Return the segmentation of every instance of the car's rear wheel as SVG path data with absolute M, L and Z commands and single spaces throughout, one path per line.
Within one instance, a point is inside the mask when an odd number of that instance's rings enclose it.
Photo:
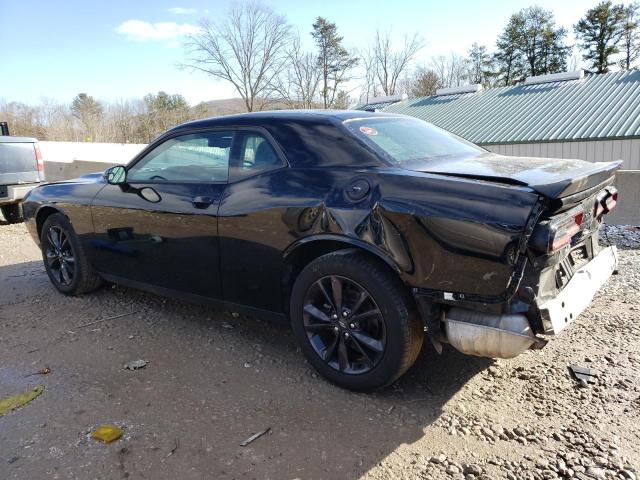
M 90 264 L 84 251 L 70 223 L 62 213 L 51 214 L 45 221 L 41 233 L 41 247 L 46 271 L 52 283 L 60 292 L 70 295 L 77 295 L 91 291 L 99 287 L 102 281 Z
M 22 223 L 24 220 L 23 212 L 21 204 L 13 204 L 11 205 L 7 205 L 0 207 L 0 210 L 6 221 L 11 224 Z
M 401 376 L 415 361 L 421 349 L 423 338 L 423 329 L 412 300 L 403 284 L 385 265 L 365 253 L 354 250 L 343 250 L 322 256 L 312 262 L 300 273 L 293 288 L 291 300 L 291 315 L 292 327 L 303 352 L 311 364 L 326 378 L 342 387 L 355 390 L 371 390 L 389 385 Z

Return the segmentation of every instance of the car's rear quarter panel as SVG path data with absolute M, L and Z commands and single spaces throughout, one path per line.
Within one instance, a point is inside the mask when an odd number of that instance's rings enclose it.
M 468 293 L 491 296 L 503 293 L 513 272 L 513 262 L 518 243 L 524 231 L 524 227 L 538 197 L 526 189 L 471 180 L 456 179 L 431 175 L 394 174 L 385 176 L 380 182 L 380 197 L 374 209 L 397 230 L 389 233 L 402 238 L 394 244 L 405 248 L 403 256 L 412 262 L 402 265 L 404 280 L 412 286 L 443 291 Z
M 279 311 L 282 300 L 282 252 L 289 252 L 299 244 L 331 235 L 365 245 L 394 264 L 407 284 L 429 289 L 485 295 L 497 295 L 503 293 L 513 272 L 512 262 L 514 253 L 537 196 L 526 189 L 399 170 L 338 168 L 290 168 L 251 178 L 229 186 L 222 200 L 219 212 L 219 230 L 225 298 L 238 303 L 257 303 L 260 308 Z M 365 178 L 371 185 L 371 192 L 361 201 L 353 202 L 345 194 L 346 187 L 356 178 Z

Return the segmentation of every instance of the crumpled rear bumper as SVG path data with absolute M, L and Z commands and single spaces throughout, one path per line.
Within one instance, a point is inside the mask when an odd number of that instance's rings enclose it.
M 602 250 L 589 262 L 576 271 L 562 291 L 555 297 L 540 304 L 539 310 L 545 334 L 558 334 L 589 306 L 595 294 L 617 268 L 618 262 L 617 248 L 613 245 Z

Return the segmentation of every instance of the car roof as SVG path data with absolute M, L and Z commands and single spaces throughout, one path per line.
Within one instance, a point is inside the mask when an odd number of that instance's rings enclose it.
M 187 129 L 231 125 L 248 125 L 257 126 L 266 125 L 272 122 L 298 121 L 308 123 L 315 123 L 324 124 L 362 118 L 397 117 L 404 117 L 404 115 L 392 114 L 377 112 L 368 112 L 356 110 L 317 110 L 300 109 L 296 110 L 275 110 L 237 114 L 209 118 L 188 122 L 177 126 L 169 131 Z

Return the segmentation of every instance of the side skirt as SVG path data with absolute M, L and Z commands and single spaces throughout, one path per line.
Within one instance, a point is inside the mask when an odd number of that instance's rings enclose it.
M 289 324 L 289 317 L 285 314 L 234 303 L 180 291 L 164 287 L 161 287 L 108 274 L 98 273 L 105 280 L 117 284 L 151 293 L 161 296 L 174 298 L 210 307 L 216 310 L 236 312 L 245 315 L 253 316 L 283 324 Z

